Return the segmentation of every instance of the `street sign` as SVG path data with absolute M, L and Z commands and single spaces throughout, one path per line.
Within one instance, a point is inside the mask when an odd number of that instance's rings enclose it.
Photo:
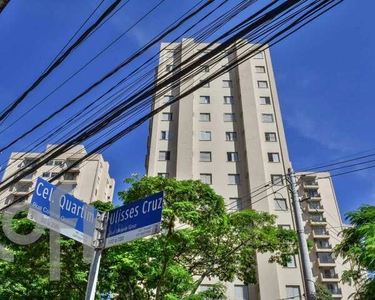
M 160 224 L 162 215 L 163 201 L 163 191 L 145 198 L 120 207 L 109 212 L 106 237 L 105 248 L 111 247 L 129 241 L 150 235 L 160 232 Z
M 50 229 L 60 233 L 75 240 L 87 245 L 92 246 L 94 232 L 97 213 L 97 210 L 60 189 L 41 178 L 38 178 L 31 202 L 28 214 L 29 219 Z

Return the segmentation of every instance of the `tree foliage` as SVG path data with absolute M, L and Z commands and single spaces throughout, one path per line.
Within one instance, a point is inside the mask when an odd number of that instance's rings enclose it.
M 315 286 L 316 290 L 317 300 L 333 300 L 332 294 L 325 286 L 320 284 L 316 284 Z
M 221 281 L 231 281 L 236 277 L 247 283 L 256 283 L 256 253 L 270 253 L 270 262 L 276 262 L 286 265 L 290 256 L 296 252 L 297 239 L 294 232 L 277 228 L 275 224 L 275 216 L 262 212 L 247 210 L 232 214 L 226 212 L 223 198 L 215 193 L 209 186 L 199 181 L 181 181 L 160 177 L 144 177 L 140 179 L 134 177 L 126 181 L 132 185 L 128 190 L 118 193 L 126 204 L 160 191 L 164 191 L 165 197 L 162 225 L 162 233 L 151 237 L 137 240 L 104 250 L 100 267 L 98 290 L 104 293 L 113 292 L 119 295 L 116 299 L 159 300 L 222 300 L 226 299 L 225 286 L 219 283 L 204 292 L 198 292 L 198 288 L 204 279 L 216 277 Z M 89 267 L 83 260 L 83 246 L 74 241 L 66 238 L 61 238 L 61 281 L 55 282 L 49 281 L 49 249 L 48 230 L 44 230 L 41 240 L 27 246 L 16 245 L 7 240 L 4 234 L 0 234 L 0 242 L 15 253 L 15 263 L 0 261 L 0 299 L 83 299 Z M 23 217 L 13 220 L 13 225 L 19 233 L 27 234 L 33 227 L 33 223 Z M 98 201 L 96 206 L 103 210 L 108 210 L 112 207 Z
M 375 272 L 375 206 L 367 205 L 363 205 L 357 210 L 349 213 L 345 216 L 349 221 L 351 226 L 343 230 L 342 234 L 343 238 L 342 242 L 336 246 L 335 253 L 343 257 L 345 262 L 351 266 L 351 269 L 344 271 L 342 278 L 343 282 L 347 282 L 355 286 L 357 291 L 355 294 L 351 295 L 354 299 L 363 300 L 375 300 L 375 280 L 374 276 Z

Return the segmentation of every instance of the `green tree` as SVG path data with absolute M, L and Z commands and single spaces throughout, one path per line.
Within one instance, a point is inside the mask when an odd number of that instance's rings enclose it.
M 128 190 L 119 193 L 125 204 L 163 190 L 165 194 L 162 227 L 162 234 L 149 238 L 134 241 L 108 250 L 105 255 L 103 269 L 109 270 L 101 280 L 101 290 L 114 291 L 119 294 L 119 299 L 171 299 L 226 299 L 222 286 L 216 286 L 204 293 L 196 293 L 203 279 L 216 277 L 221 281 L 231 281 L 236 277 L 247 283 L 256 283 L 256 253 L 271 253 L 270 262 L 287 263 L 290 255 L 295 253 L 297 240 L 294 232 L 280 229 L 275 226 L 275 216 L 262 212 L 258 212 L 251 209 L 232 214 L 226 212 L 224 199 L 218 195 L 207 185 L 199 181 L 188 180 L 178 181 L 174 179 L 159 177 L 144 177 L 140 179 L 134 177 L 126 181 L 132 185 Z
M 256 253 L 270 253 L 270 262 L 277 262 L 285 265 L 290 255 L 296 252 L 297 237 L 293 231 L 280 229 L 275 226 L 275 216 L 262 212 L 247 210 L 233 214 L 226 213 L 224 199 L 215 193 L 209 186 L 198 181 L 180 181 L 159 177 L 144 177 L 140 179 L 133 178 L 126 181 L 133 185 L 119 195 L 126 204 L 159 191 L 165 191 L 165 199 L 161 234 L 152 237 L 137 240 L 104 250 L 100 269 L 98 290 L 104 293 L 113 292 L 119 294 L 117 299 L 158 300 L 226 300 L 224 285 L 219 283 L 204 292 L 198 292 L 198 287 L 204 279 L 216 277 L 223 281 L 230 281 L 237 277 L 247 283 L 254 283 L 256 279 Z M 49 231 L 44 229 L 42 238 L 30 245 L 24 246 L 11 243 L 2 232 L 0 236 L 0 243 L 16 254 L 14 263 L 0 261 L 0 299 L 83 299 L 85 291 L 89 267 L 83 260 L 83 248 L 81 244 L 67 238 L 61 238 L 61 281 L 51 282 L 49 278 Z M 19 234 L 26 234 L 34 228 L 34 223 L 25 218 L 25 214 L 19 214 L 13 221 L 13 226 Z M 98 201 L 95 206 L 102 210 L 110 210 L 112 206 Z
M 335 247 L 335 253 L 343 257 L 345 263 L 348 263 L 352 268 L 343 272 L 342 280 L 355 286 L 357 291 L 350 297 L 360 300 L 375 300 L 375 279 L 374 275 L 375 271 L 375 206 L 367 205 L 363 205 L 357 210 L 346 214 L 346 218 L 349 220 L 351 227 L 346 228 L 342 232 L 343 239 L 341 243 Z
M 331 293 L 324 285 L 316 284 L 315 286 L 316 290 L 317 300 L 333 300 L 333 298 Z

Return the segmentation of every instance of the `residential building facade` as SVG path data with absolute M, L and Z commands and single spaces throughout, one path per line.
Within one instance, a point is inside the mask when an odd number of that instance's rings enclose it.
M 88 203 L 98 200 L 108 202 L 112 201 L 115 182 L 109 175 L 109 163 L 103 160 L 102 155 L 98 154 L 92 156 L 70 170 L 59 179 L 51 183 L 56 185 L 61 189 L 81 200 Z M 47 163 L 35 172 L 27 176 L 11 187 L 0 194 L 1 199 L 0 208 L 17 200 L 31 201 L 31 193 L 38 177 L 48 180 L 72 164 L 78 159 L 83 157 L 86 153 L 85 147 L 80 145 L 73 148 Z M 38 158 L 43 153 L 35 153 L 13 152 L 10 157 L 7 166 L 4 171 L 3 178 L 7 178 L 23 167 L 30 164 Z M 47 152 L 55 145 L 48 145 L 46 151 Z
M 167 176 L 179 179 L 199 179 L 208 184 L 219 194 L 225 198 L 228 211 L 234 211 L 249 208 L 276 214 L 278 225 L 284 228 L 295 229 L 288 191 L 284 176 L 290 166 L 286 141 L 269 50 L 265 49 L 237 67 L 217 78 L 155 115 L 150 122 L 150 134 L 148 140 L 148 154 L 146 158 L 146 169 L 149 176 Z M 228 299 L 236 300 L 261 299 L 301 299 L 304 292 L 299 256 L 292 257 L 287 267 L 269 263 L 269 254 L 258 254 L 258 284 L 248 286 L 238 280 L 227 284 Z M 193 39 L 183 39 L 182 43 L 163 44 L 156 76 L 159 77 L 174 71 L 175 67 L 208 44 L 196 44 Z M 254 46 L 249 44 L 243 49 L 223 54 L 220 63 L 203 65 L 200 73 L 192 76 L 182 84 L 173 84 L 165 94 L 154 99 L 154 109 L 168 102 L 187 86 L 196 84 L 210 74 L 218 70 L 243 52 Z M 256 189 L 263 186 L 270 182 L 270 189 L 250 195 Z M 213 281 L 205 280 L 200 289 L 205 290 Z
M 349 269 L 349 265 L 344 264 L 342 257 L 335 257 L 332 253 L 332 249 L 342 240 L 339 234 L 345 227 L 342 221 L 330 174 L 326 173 L 316 173 L 312 174 L 306 173 L 298 173 L 299 192 L 302 202 L 303 215 L 305 222 L 305 227 L 306 237 L 312 242 L 313 248 L 310 254 L 310 260 L 312 264 L 312 272 L 316 282 L 326 287 L 331 292 L 334 299 L 348 299 L 351 294 L 355 291 L 355 287 L 341 282 L 341 276 L 344 271 Z

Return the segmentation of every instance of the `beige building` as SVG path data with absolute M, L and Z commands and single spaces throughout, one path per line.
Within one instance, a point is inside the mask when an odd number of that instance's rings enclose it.
M 226 199 L 228 210 L 240 210 L 248 207 L 278 215 L 278 225 L 287 228 L 295 229 L 288 192 L 287 188 L 279 189 L 286 184 L 283 176 L 290 166 L 286 142 L 270 54 L 268 50 L 264 50 L 247 61 L 154 116 L 150 123 L 150 135 L 148 139 L 148 155 L 146 159 L 147 174 L 151 176 L 160 175 L 174 177 L 178 179 L 200 179 L 211 186 Z M 287 267 L 268 263 L 269 255 L 259 254 L 257 258 L 258 264 L 258 284 L 248 286 L 239 281 L 227 284 L 228 299 L 236 300 L 259 299 L 266 300 L 287 299 L 299 299 L 304 292 L 299 256 L 294 257 Z M 163 50 L 157 71 L 157 77 L 173 72 L 174 67 L 197 51 L 203 48 L 207 44 L 195 44 L 193 39 L 183 39 L 182 43 L 176 43 Z M 202 66 L 202 72 L 179 85 L 173 85 L 163 96 L 155 98 L 155 108 L 175 97 L 187 86 L 193 85 L 219 69 L 245 50 L 242 49 L 231 53 L 223 53 L 221 61 L 216 64 Z M 265 192 L 254 193 L 250 198 L 250 192 L 272 181 L 273 187 Z M 202 289 L 206 289 L 211 282 L 206 280 L 202 285 Z M 161 49 L 165 48 L 169 44 L 162 44 Z M 252 48 L 249 43 L 245 48 Z
M 98 200 L 107 201 L 112 201 L 115 181 L 109 174 L 109 163 L 104 160 L 101 154 L 97 154 L 82 162 L 60 178 L 52 183 L 81 200 L 88 203 Z M 0 208 L 16 200 L 23 199 L 28 202 L 31 198 L 30 193 L 33 189 L 36 181 L 38 177 L 48 180 L 86 154 L 85 146 L 76 146 L 67 152 L 52 160 L 32 174 L 27 176 L 11 187 L 7 190 L 0 194 L 1 200 Z M 3 179 L 7 178 L 20 169 L 36 160 L 42 153 L 30 153 L 16 152 L 11 154 L 8 164 L 3 176 Z M 46 152 L 55 146 L 47 145 Z
M 341 240 L 339 233 L 346 227 L 342 222 L 331 178 L 329 173 L 317 173 L 313 174 L 303 173 L 298 174 L 299 181 L 299 194 L 302 199 L 309 199 L 304 201 L 302 207 L 304 214 L 306 238 L 310 240 L 314 246 L 310 254 L 313 276 L 317 282 L 327 287 L 332 294 L 334 299 L 348 299 L 349 295 L 356 291 L 353 287 L 340 282 L 343 271 L 348 270 L 349 266 L 344 264 L 341 257 L 335 258 L 332 254 L 332 250 Z

